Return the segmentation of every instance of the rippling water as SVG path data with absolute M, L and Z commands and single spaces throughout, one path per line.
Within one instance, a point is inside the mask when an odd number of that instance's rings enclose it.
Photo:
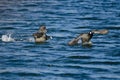
M 0 80 L 120 80 L 120 0 L 0 0 L 0 38 L 1 36 L 0 45 Z M 87 32 L 93 29 L 108 29 L 109 31 L 108 35 L 95 35 L 92 40 L 94 46 L 87 48 L 80 45 L 72 46 L 68 46 L 67 44 L 70 40 L 78 35 L 83 32 Z M 36 44 L 33 40 L 32 33 L 36 32 L 41 24 L 45 24 L 48 30 L 48 34 L 54 38 L 50 40 L 43 44 Z M 8 41 L 6 42 L 2 41 L 2 35 L 8 35 L 12 35 L 10 37 L 16 41 Z

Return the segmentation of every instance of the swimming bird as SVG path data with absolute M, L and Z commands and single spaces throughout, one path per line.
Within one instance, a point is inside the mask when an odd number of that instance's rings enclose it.
M 82 45 L 92 45 L 92 42 L 90 41 L 92 38 L 94 33 L 95 34 L 107 34 L 108 32 L 109 31 L 105 29 L 103 30 L 93 30 L 87 33 L 83 33 L 78 36 L 69 42 L 68 41 L 68 45 L 74 45 L 78 44 L 78 42 L 81 38 Z
M 35 41 L 35 42 L 40 43 L 42 43 L 49 39 L 51 39 L 49 38 L 51 37 L 46 34 L 47 32 L 46 26 L 43 25 L 41 26 L 40 27 L 38 31 L 39 32 L 37 32 L 33 34 Z

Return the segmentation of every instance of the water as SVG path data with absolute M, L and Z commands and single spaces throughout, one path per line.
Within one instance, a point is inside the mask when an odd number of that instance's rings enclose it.
M 1 0 L 0 3 L 0 80 L 120 80 L 120 24 L 120 0 L 9 0 Z M 80 45 L 72 46 L 68 46 L 67 43 L 72 39 L 77 36 L 81 33 L 89 31 L 93 29 L 108 29 L 109 33 L 106 35 L 94 35 L 93 40 L 92 38 L 93 46 L 91 47 L 83 47 Z M 38 44 L 34 43 L 34 40 L 32 34 L 37 31 L 41 24 L 47 25 L 48 33 L 46 33 L 54 38 L 49 40 L 43 44 Z

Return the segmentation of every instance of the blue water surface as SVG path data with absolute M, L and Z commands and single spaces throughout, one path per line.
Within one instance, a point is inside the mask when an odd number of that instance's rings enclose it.
M 120 0 L 0 0 L 0 80 L 120 80 Z M 92 40 L 93 44 L 92 47 L 82 47 L 81 45 L 69 46 L 67 44 L 70 40 L 79 35 L 80 33 L 87 32 L 94 29 L 108 29 L 109 33 L 105 35 L 94 35 Z M 45 24 L 48 30 L 47 34 L 54 38 L 49 40 L 43 44 L 36 44 L 33 40 L 32 34 L 37 31 L 41 24 Z M 11 33 L 11 37 L 15 39 L 15 41 L 5 42 L 1 39 L 2 35 L 6 35 Z

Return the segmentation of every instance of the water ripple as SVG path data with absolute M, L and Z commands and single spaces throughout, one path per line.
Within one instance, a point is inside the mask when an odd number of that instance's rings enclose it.
M 0 24 L 0 60 L 0 79 L 5 80 L 17 80 L 21 79 L 30 80 L 65 80 L 63 79 L 70 80 L 79 80 L 83 79 L 88 80 L 119 80 L 120 71 L 119 66 L 120 68 L 120 56 L 119 51 L 120 44 L 119 40 L 120 26 L 119 19 L 120 8 L 119 3 L 120 1 L 116 0 L 106 0 L 108 1 L 100 0 L 101 1 L 96 0 L 92 1 L 88 0 L 68 0 L 64 1 L 52 0 L 21 0 L 17 1 L 13 0 L 9 1 L 10 0 L 2 0 L 0 3 L 0 19 L 1 17 Z M 92 39 L 93 45 L 90 47 L 84 47 L 80 44 L 73 46 L 67 46 L 69 41 L 77 36 L 81 33 L 88 32 L 94 29 L 108 29 L 109 33 L 106 35 L 94 35 Z M 45 24 L 48 30 L 47 34 L 54 38 L 49 40 L 43 44 L 34 43 L 34 39 L 32 34 L 38 30 L 41 24 Z M 3 35 L 9 35 L 12 34 L 10 37 L 16 41 L 12 41 L 5 42 L 1 39 Z

